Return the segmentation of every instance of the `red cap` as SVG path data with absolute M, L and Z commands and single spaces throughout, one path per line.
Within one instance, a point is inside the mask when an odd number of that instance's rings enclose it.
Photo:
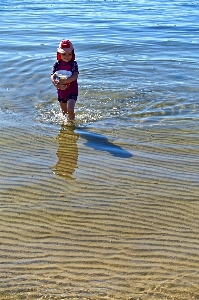
M 57 52 L 61 53 L 70 52 L 73 50 L 74 50 L 74 48 L 72 44 L 69 40 L 62 40 L 59 45 L 58 50 L 57 48 Z
M 75 60 L 75 57 L 74 48 L 72 44 L 69 40 L 62 40 L 60 43 L 58 48 L 57 49 L 57 60 L 61 60 L 61 53 L 70 52 L 72 52 L 72 60 Z

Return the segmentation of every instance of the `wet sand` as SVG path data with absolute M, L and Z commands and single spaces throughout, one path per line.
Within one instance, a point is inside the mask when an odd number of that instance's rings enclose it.
M 0 299 L 132 299 L 198 299 L 199 295 L 198 279 L 199 273 L 199 248 L 198 167 L 198 156 L 197 141 L 193 133 L 185 132 L 178 136 L 176 130 L 154 130 L 128 129 L 119 131 L 84 129 L 80 128 L 75 130 L 63 126 L 58 130 L 48 130 L 29 132 L 23 128 L 4 128 L 1 133 L 1 182 L 0 205 L 1 212 L 0 225 L 0 254 L 1 260 Z

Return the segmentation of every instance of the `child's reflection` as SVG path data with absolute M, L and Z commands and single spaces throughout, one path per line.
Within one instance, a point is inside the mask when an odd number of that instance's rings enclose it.
M 79 134 L 75 133 L 73 127 L 68 127 L 64 125 L 62 125 L 59 133 L 57 137 L 58 145 L 58 149 L 56 154 L 58 158 L 56 165 L 52 167 L 53 173 L 67 180 L 73 180 L 76 178 L 72 177 L 72 176 L 74 172 L 77 167 L 78 153 L 77 141 L 79 136 Z

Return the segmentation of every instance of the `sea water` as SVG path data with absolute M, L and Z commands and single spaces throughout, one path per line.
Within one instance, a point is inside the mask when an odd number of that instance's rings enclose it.
M 198 57 L 199 45 L 197 20 L 199 5 L 198 1 L 160 1 L 133 0 L 31 1 L 4 1 L 0 3 L 1 17 L 0 56 L 1 60 L 0 99 L 0 122 L 1 138 L 0 181 L 1 233 L 0 262 L 1 266 L 0 299 L 172 299 L 198 299 L 199 222 L 198 215 L 198 129 L 199 123 L 198 106 Z M 51 69 L 56 59 L 56 51 L 61 39 L 70 39 L 74 46 L 79 69 L 79 94 L 76 106 L 76 125 L 68 127 L 57 102 L 56 91 L 50 80 Z

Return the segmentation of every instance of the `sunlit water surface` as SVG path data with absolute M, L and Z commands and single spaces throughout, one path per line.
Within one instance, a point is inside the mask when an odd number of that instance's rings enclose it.
M 198 155 L 198 108 L 198 53 L 199 49 L 198 28 L 198 15 L 199 3 L 195 1 L 122 1 L 88 1 L 4 1 L 0 3 L 1 17 L 0 56 L 1 60 L 0 103 L 1 158 L 0 163 L 0 245 L 0 299 L 129 299 L 133 300 L 154 299 L 198 299 L 199 258 Z M 79 95 L 76 107 L 76 125 L 69 128 L 61 114 L 56 97 L 56 91 L 50 80 L 51 69 L 56 57 L 57 46 L 62 38 L 70 39 L 73 43 L 79 68 Z

